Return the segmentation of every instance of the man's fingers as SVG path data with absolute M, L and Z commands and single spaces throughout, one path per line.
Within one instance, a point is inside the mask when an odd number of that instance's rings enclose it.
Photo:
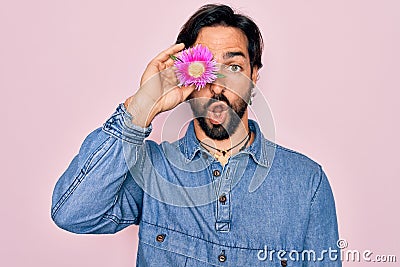
M 195 86 L 193 85 L 189 85 L 191 86 L 184 86 L 179 89 L 182 90 L 183 100 L 184 101 L 186 100 L 191 93 L 195 90 Z
M 173 66 L 174 64 L 174 60 L 170 58 L 164 62 L 164 63 L 167 69 L 168 68 L 169 68 Z
M 151 61 L 149 63 L 147 67 L 147 69 L 152 71 L 153 72 L 157 71 L 161 71 L 173 66 L 174 65 L 174 61 L 170 56 L 170 55 L 174 55 L 180 51 L 184 48 L 184 44 L 180 43 L 172 46 L 159 54 Z
M 178 43 L 180 44 L 176 44 L 165 50 L 158 55 L 156 56 L 154 60 L 163 62 L 168 60 L 169 58 L 170 60 L 170 55 L 173 55 L 184 49 L 184 43 Z

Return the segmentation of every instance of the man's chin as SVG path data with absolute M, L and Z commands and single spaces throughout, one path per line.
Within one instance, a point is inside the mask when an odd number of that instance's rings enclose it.
M 214 140 L 223 140 L 227 139 L 231 136 L 230 135 L 227 130 L 227 127 L 223 124 L 215 122 L 213 124 L 209 118 L 200 117 L 202 118 L 195 118 L 198 122 L 201 129 L 202 129 L 206 136 Z

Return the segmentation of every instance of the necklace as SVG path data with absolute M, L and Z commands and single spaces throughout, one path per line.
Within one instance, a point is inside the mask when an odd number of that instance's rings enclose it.
M 199 140 L 199 143 L 200 141 L 201 145 L 206 146 L 221 153 L 224 158 L 226 154 L 233 149 L 237 147 L 241 144 L 246 140 L 245 144 L 240 148 L 240 151 L 242 151 L 247 145 L 250 139 L 251 133 L 251 131 L 249 131 L 245 138 L 239 142 L 239 143 L 232 147 L 228 149 L 224 150 L 214 147 L 203 142 Z M 214 156 L 216 156 L 218 160 L 218 156 L 218 155 L 215 154 Z

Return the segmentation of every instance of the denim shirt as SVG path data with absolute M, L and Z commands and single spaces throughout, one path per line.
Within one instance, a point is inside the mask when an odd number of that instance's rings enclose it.
M 334 200 L 330 186 L 326 176 L 318 164 L 301 154 L 272 143 L 264 138 L 256 122 L 249 120 L 250 130 L 256 135 L 253 143 L 247 148 L 232 156 L 224 166 L 199 144 L 194 132 L 193 120 L 189 125 L 184 137 L 173 143 L 164 142 L 160 144 L 144 139 L 151 133 L 151 126 L 144 129 L 132 124 L 130 115 L 121 104 L 103 126 L 89 134 L 83 143 L 78 154 L 58 181 L 53 192 L 51 216 L 58 226 L 70 232 L 100 234 L 115 233 L 132 224 L 139 225 L 139 243 L 136 266 L 341 266 L 340 252 L 337 246 L 338 230 Z

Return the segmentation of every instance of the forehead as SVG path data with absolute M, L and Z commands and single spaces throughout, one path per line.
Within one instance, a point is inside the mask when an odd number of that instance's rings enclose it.
M 196 40 L 195 44 L 201 44 L 207 46 L 211 51 L 215 57 L 223 56 L 227 52 L 242 52 L 248 59 L 247 42 L 247 38 L 243 32 L 239 28 L 220 26 L 215 26 L 211 27 L 205 27 L 201 29 Z

